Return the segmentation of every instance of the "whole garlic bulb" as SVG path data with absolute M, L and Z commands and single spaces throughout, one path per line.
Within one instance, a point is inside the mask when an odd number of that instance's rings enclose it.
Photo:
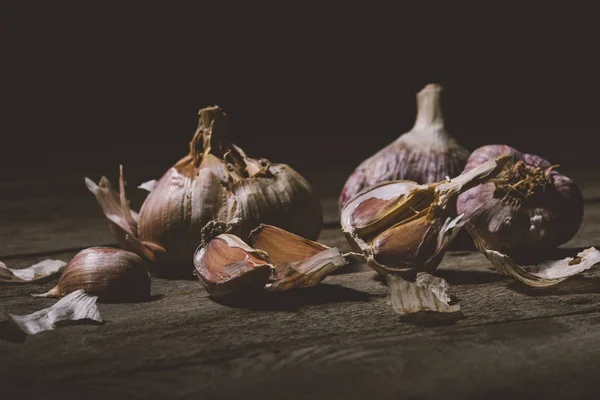
M 429 84 L 417 94 L 417 116 L 413 128 L 360 164 L 348 179 L 343 188 L 339 200 L 340 209 L 359 192 L 364 189 L 383 182 L 398 180 L 407 180 L 422 184 L 438 182 L 448 177 L 452 178 L 460 174 L 470 153 L 458 144 L 445 129 L 441 105 L 442 87 L 435 84 Z
M 529 253 L 555 248 L 571 239 L 577 232 L 583 220 L 583 201 L 581 191 L 574 181 L 555 170 L 555 166 L 539 156 L 522 153 L 509 146 L 503 145 L 488 145 L 475 150 L 471 155 L 465 168 L 467 171 L 501 154 L 509 154 L 512 159 L 496 179 L 462 193 L 457 200 L 457 211 L 464 214 L 466 219 L 473 225 L 479 236 L 495 249 L 513 256 L 525 251 Z
M 265 159 L 258 160 L 247 157 L 243 150 L 227 140 L 227 115 L 217 106 L 200 109 L 198 127 L 190 144 L 190 152 L 165 173 L 153 189 L 143 204 L 139 216 L 129 210 L 122 182 L 120 196 L 113 191 L 105 178 L 97 185 L 87 180 L 88 188 L 95 194 L 122 246 L 155 261 L 159 273 L 169 275 L 192 271 L 194 251 L 202 241 L 203 229 L 212 229 L 207 224 L 213 220 L 228 224 L 228 232 L 244 238 L 261 223 L 270 223 L 307 238 L 316 239 L 320 231 L 322 223 L 322 210 L 320 201 L 307 181 L 288 165 L 272 163 Z
M 98 300 L 102 302 L 133 302 L 149 300 L 151 283 L 147 268 L 148 263 L 136 254 L 120 249 L 104 247 L 93 247 L 83 250 L 75 255 L 65 268 L 57 285 L 47 293 L 33 296 L 38 297 L 62 297 L 80 289 L 91 295 L 98 296 Z

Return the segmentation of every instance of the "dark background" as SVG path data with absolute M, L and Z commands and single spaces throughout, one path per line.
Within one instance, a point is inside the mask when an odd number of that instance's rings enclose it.
M 164 170 L 184 154 L 196 126 L 198 108 L 219 103 L 230 116 L 231 137 L 250 155 L 288 163 L 303 171 L 354 165 L 411 128 L 415 115 L 415 93 L 429 82 L 439 82 L 446 90 L 446 117 L 448 130 L 468 149 L 489 143 L 504 143 L 551 158 L 552 162 L 584 162 L 597 169 L 598 106 L 598 31 L 592 10 L 535 8 L 440 8 L 430 2 L 421 10 L 376 8 L 366 3 L 357 8 L 284 3 L 266 7 L 228 5 L 220 10 L 199 2 L 194 9 L 169 3 L 126 2 L 89 4 L 82 2 L 4 2 L 2 8 L 2 132 L 0 180 L 58 176 L 69 173 L 115 173 L 119 162 L 128 168 L 151 165 Z

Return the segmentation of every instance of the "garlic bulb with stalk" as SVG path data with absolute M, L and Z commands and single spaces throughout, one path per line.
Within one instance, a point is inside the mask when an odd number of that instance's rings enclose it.
M 200 109 L 198 127 L 190 145 L 189 153 L 168 170 L 158 182 L 142 205 L 139 216 L 131 211 L 124 194 L 124 185 L 121 181 L 120 195 L 116 193 L 104 177 L 98 185 L 87 179 L 87 186 L 95 195 L 116 234 L 121 246 L 153 260 L 153 272 L 163 275 L 190 274 L 194 252 L 202 240 L 203 230 L 208 223 L 214 220 L 226 223 L 229 227 L 229 232 L 244 238 L 261 223 L 275 223 L 285 229 L 307 238 L 316 239 L 320 231 L 322 223 L 322 209 L 319 199 L 305 179 L 287 165 L 272 163 L 265 159 L 258 160 L 250 158 L 238 147 L 229 141 L 227 135 L 227 115 L 217 106 Z
M 555 248 L 571 239 L 577 232 L 583 220 L 583 201 L 581 191 L 575 182 L 557 171 L 557 166 L 536 155 L 522 153 L 509 146 L 503 145 L 488 145 L 475 150 L 471 155 L 465 168 L 466 172 L 500 154 L 510 154 L 511 160 L 497 178 L 461 194 L 457 201 L 457 212 L 463 213 L 485 242 L 495 249 L 511 256 L 528 255 Z
M 343 188 L 339 200 L 340 208 L 359 192 L 364 189 L 383 182 L 399 180 L 409 180 L 420 184 L 440 182 L 447 177 L 455 177 L 461 173 L 469 156 L 469 152 L 458 144 L 445 129 L 441 103 L 442 90 L 441 86 L 434 84 L 429 84 L 417 94 L 417 116 L 413 128 L 360 164 L 348 179 Z
M 81 289 L 90 295 L 97 296 L 100 302 L 135 302 L 149 300 L 151 283 L 147 268 L 148 262 L 132 252 L 119 249 L 104 247 L 94 247 L 83 250 L 75 255 L 65 268 L 57 285 L 47 293 L 39 295 L 33 297 L 61 297 Z

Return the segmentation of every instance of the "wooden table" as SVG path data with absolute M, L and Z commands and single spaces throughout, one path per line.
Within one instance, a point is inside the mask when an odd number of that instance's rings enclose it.
M 104 325 L 76 324 L 28 337 L 25 343 L 0 342 L 0 399 L 19 398 L 191 398 L 291 398 L 397 399 L 408 398 L 507 398 L 513 395 L 544 398 L 597 398 L 600 393 L 600 271 L 594 269 L 549 290 L 530 290 L 493 271 L 485 257 L 472 251 L 450 251 L 437 272 L 451 284 L 451 293 L 459 299 L 464 317 L 456 320 L 401 319 L 386 302 L 387 288 L 365 265 L 352 266 L 346 273 L 328 277 L 321 286 L 268 297 L 243 305 L 223 305 L 211 300 L 197 281 L 152 280 L 153 301 L 137 304 L 99 304 Z M 82 175 L 52 181 L 0 182 L 0 259 L 10 267 L 23 267 L 45 258 L 68 259 L 82 248 L 115 241 L 92 195 L 85 190 Z M 586 200 L 585 221 L 578 235 L 565 248 L 577 249 L 600 244 L 600 178 L 582 168 L 567 172 L 580 183 Z M 326 222 L 320 241 L 349 250 L 338 226 L 336 198 L 348 169 L 308 176 L 322 195 Z M 42 285 L 0 286 L 0 305 L 12 314 L 26 314 L 53 304 L 55 300 L 31 298 L 30 293 L 42 293 L 56 284 L 56 280 Z M 156 171 L 126 171 L 134 207 L 140 204 L 144 194 L 133 185 L 155 176 Z

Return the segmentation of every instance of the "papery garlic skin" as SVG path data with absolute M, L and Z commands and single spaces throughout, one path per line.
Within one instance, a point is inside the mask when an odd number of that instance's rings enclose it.
M 464 214 L 484 240 L 495 249 L 513 256 L 536 253 L 553 249 L 570 240 L 577 232 L 583 220 L 583 198 L 578 185 L 571 179 L 559 173 L 551 163 L 537 155 L 525 154 L 507 145 L 488 145 L 475 150 L 470 157 L 465 169 L 467 171 L 500 154 L 511 154 L 512 160 L 506 167 L 506 171 L 494 180 L 462 193 L 457 200 L 457 211 Z
M 147 268 L 148 262 L 135 254 L 125 250 L 106 247 L 93 247 L 81 251 L 72 258 L 66 266 L 56 287 L 43 295 L 35 295 L 35 297 L 61 297 L 78 290 L 83 290 L 90 295 L 97 296 L 100 302 L 131 302 L 146 301 L 150 299 L 151 283 Z
M 441 105 L 441 97 L 442 89 L 439 85 L 429 84 L 417 94 L 417 115 L 414 127 L 409 131 L 381 150 L 361 163 L 348 179 L 343 188 L 339 200 L 340 208 L 359 192 L 364 189 L 383 182 L 401 180 L 413 181 L 420 184 L 439 182 L 447 177 L 451 178 L 460 174 L 470 153 L 458 144 L 449 134 L 445 128 Z

